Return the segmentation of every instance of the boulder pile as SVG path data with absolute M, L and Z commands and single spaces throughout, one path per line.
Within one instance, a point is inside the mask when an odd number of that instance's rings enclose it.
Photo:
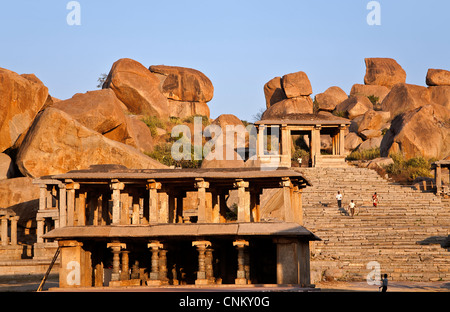
M 351 124 L 345 138 L 345 148 L 347 153 L 357 150 L 361 151 L 376 148 L 380 148 L 381 156 L 386 157 L 391 153 L 402 153 L 406 159 L 421 156 L 428 158 L 442 159 L 450 155 L 450 71 L 439 69 L 429 69 L 426 76 L 426 86 L 415 85 L 406 83 L 406 72 L 394 59 L 384 58 L 365 58 L 366 72 L 364 78 L 364 84 L 353 84 L 349 95 L 339 87 L 333 86 L 321 93 L 316 94 L 313 103 L 310 97 L 312 90 L 309 80 L 305 73 L 301 72 L 273 78 L 265 84 L 264 89 L 267 110 L 262 114 L 262 119 L 278 118 L 291 113 L 307 113 L 328 112 L 340 117 L 349 118 Z

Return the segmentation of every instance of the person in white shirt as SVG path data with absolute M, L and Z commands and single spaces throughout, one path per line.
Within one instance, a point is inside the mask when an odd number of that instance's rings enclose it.
M 349 204 L 350 215 L 353 217 L 355 209 L 355 204 L 353 200 L 351 200 L 351 202 Z
M 338 191 L 336 197 L 337 203 L 339 210 L 341 207 L 342 199 L 343 197 L 341 193 L 339 192 L 341 191 Z

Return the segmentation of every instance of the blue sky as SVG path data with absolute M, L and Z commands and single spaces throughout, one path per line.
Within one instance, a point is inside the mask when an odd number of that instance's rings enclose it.
M 427 68 L 440 68 L 450 70 L 450 1 L 379 0 L 381 11 L 381 26 L 368 26 L 366 19 L 370 12 L 367 8 L 368 0 L 271 1 L 235 0 L 146 1 L 131 0 L 123 1 L 79 0 L 81 25 L 69 26 L 66 21 L 68 0 L 26 0 L 0 1 L 0 66 L 20 73 L 35 73 L 46 85 L 53 96 L 62 99 L 70 98 L 74 94 L 96 89 L 97 79 L 102 73 L 108 73 L 114 61 L 126 57 L 134 59 L 146 66 L 161 64 L 189 67 L 200 70 L 210 78 L 215 88 L 214 98 L 209 104 L 212 119 L 223 113 L 236 114 L 240 119 L 253 120 L 253 115 L 266 106 L 262 87 L 270 78 L 301 70 L 308 74 L 315 95 L 336 84 L 349 94 L 352 84 L 363 82 L 365 72 L 364 57 L 392 57 L 407 71 L 407 83 L 424 85 Z

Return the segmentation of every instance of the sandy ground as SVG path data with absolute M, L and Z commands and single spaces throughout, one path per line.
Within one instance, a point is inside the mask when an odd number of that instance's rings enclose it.
M 450 282 L 397 282 L 391 281 L 388 285 L 388 292 L 450 292 Z M 325 282 L 317 283 L 316 287 L 321 289 L 321 291 L 326 292 L 355 292 L 378 292 L 379 290 L 378 286 L 374 285 L 369 285 L 365 282 Z

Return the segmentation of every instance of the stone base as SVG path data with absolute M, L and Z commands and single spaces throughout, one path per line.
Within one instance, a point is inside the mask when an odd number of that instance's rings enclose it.
M 19 245 L 9 245 L 5 246 L 0 246 L 0 260 L 20 260 L 22 257 L 23 250 L 23 246 Z
M 235 280 L 235 284 L 240 285 L 244 285 L 248 284 L 248 282 L 246 278 L 236 278 Z
M 33 259 L 36 260 L 52 260 L 58 247 L 58 243 L 56 242 L 50 242 L 48 243 L 35 243 L 33 246 Z
M 209 284 L 209 280 L 207 279 L 196 279 L 195 281 L 195 285 L 207 285 Z
M 146 282 L 148 286 L 160 286 L 162 284 L 161 281 L 162 280 L 147 280 L 147 282 Z
M 110 281 L 109 284 L 110 287 L 118 287 L 135 286 L 141 286 L 141 280 L 139 279 L 129 279 L 131 280 L 114 281 Z

